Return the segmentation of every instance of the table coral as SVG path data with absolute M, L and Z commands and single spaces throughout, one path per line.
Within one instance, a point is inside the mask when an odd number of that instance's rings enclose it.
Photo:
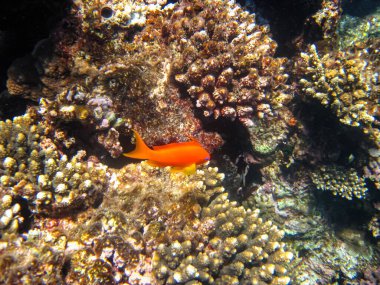
M 293 258 L 293 253 L 285 250 L 285 243 L 281 241 L 285 233 L 273 225 L 271 221 L 264 222 L 259 216 L 259 210 L 248 210 L 227 198 L 227 193 L 220 195 L 202 210 L 199 221 L 195 226 L 204 234 L 195 239 L 179 241 L 175 241 L 170 244 L 164 244 L 159 245 L 153 261 L 157 276 L 167 284 L 172 284 L 192 282 L 215 284 L 288 284 L 290 279 L 287 275 L 286 267 Z

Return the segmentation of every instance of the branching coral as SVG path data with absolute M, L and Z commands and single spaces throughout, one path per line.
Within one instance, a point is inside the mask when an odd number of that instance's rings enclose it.
M 360 178 L 354 169 L 346 169 L 342 167 L 333 165 L 329 166 L 322 166 L 316 171 L 311 174 L 311 179 L 318 189 L 330 191 L 335 195 L 338 195 L 350 200 L 355 197 L 360 199 L 365 197 L 367 190 L 366 185 L 363 178 Z
M 6 194 L 6 190 L 2 187 L 0 187 L 0 199 L 1 197 L 0 204 L 0 238 L 3 232 L 13 233 L 19 231 L 19 226 L 24 222 L 24 218 L 21 214 L 21 208 L 20 204 L 16 202 L 12 195 Z
M 312 21 L 318 26 L 321 31 L 323 35 L 323 39 L 329 41 L 333 41 L 336 37 L 336 31 L 341 15 L 341 2 L 336 0 L 323 0 L 321 4 L 321 9 L 311 17 Z
M 227 194 L 222 194 L 212 201 L 210 205 L 203 209 L 198 223 L 192 225 L 193 229 L 203 233 L 195 239 L 179 241 L 175 241 L 169 245 L 164 243 L 159 245 L 153 262 L 158 278 L 164 280 L 166 284 L 172 284 L 192 282 L 196 284 L 288 284 L 291 280 L 286 275 L 286 267 L 293 257 L 292 253 L 285 250 L 285 243 L 281 242 L 285 232 L 281 231 L 269 221 L 264 222 L 259 216 L 259 210 L 248 210 L 227 198 Z
M 319 55 L 314 45 L 310 46 L 309 51 L 300 55 L 302 59 L 299 66 L 303 75 L 299 82 L 301 87 L 301 96 L 306 100 L 315 99 L 337 116 L 341 122 L 347 125 L 360 128 L 364 133 L 368 134 L 375 143 L 379 146 L 380 138 L 380 121 L 378 120 L 379 108 L 380 85 L 379 72 L 380 60 L 378 42 L 374 42 L 368 46 L 361 48 L 339 52 L 331 52 L 324 55 Z
M 217 172 L 217 168 L 204 167 L 191 176 L 186 176 L 181 173 L 170 173 L 168 168 L 158 169 L 143 162 L 136 165 L 129 165 L 112 175 L 111 189 L 106 195 L 105 200 L 99 208 L 82 214 L 78 217 L 80 225 L 65 224 L 64 228 L 70 238 L 65 249 L 66 253 L 70 253 L 68 259 L 70 263 L 70 268 L 65 279 L 66 282 L 80 282 L 90 284 L 100 279 L 104 282 L 139 284 L 146 282 L 157 284 L 151 264 L 152 254 L 159 242 L 171 240 L 189 238 L 196 233 L 191 229 L 185 229 L 183 225 L 195 223 L 202 205 L 208 201 L 213 195 L 222 191 L 221 182 L 223 175 Z
M 254 15 L 244 11 L 237 5 L 230 1 L 209 1 L 199 2 L 194 0 L 181 3 L 164 23 L 162 29 L 163 37 L 176 52 L 172 66 L 172 74 L 177 82 L 185 86 L 189 95 L 194 99 L 196 107 L 202 109 L 204 116 L 225 117 L 232 119 L 238 118 L 246 124 L 250 125 L 250 118 L 254 115 L 261 117 L 272 115 L 275 110 L 288 102 L 291 98 L 289 88 L 286 84 L 288 75 L 284 73 L 284 58 L 274 58 L 276 44 L 269 36 L 268 27 L 256 25 Z
M 51 215 L 66 213 L 73 210 L 86 208 L 95 204 L 101 196 L 101 191 L 106 185 L 105 169 L 94 163 L 88 163 L 84 162 L 85 152 L 81 151 L 77 155 L 70 159 L 65 155 L 61 155 L 56 147 L 48 137 L 49 127 L 42 122 L 37 122 L 36 114 L 31 111 L 25 115 L 9 120 L 0 122 L 0 131 L 2 135 L 0 139 L 0 179 L 2 187 L 7 189 L 7 193 L 13 197 L 20 196 L 28 200 L 30 206 L 36 212 Z

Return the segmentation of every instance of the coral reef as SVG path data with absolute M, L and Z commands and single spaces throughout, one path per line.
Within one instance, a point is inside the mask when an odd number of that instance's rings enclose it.
M 342 123 L 350 126 L 357 127 L 370 136 L 372 141 L 378 145 L 380 140 L 379 127 L 380 123 L 377 117 L 379 110 L 378 100 L 379 96 L 379 53 L 378 42 L 375 41 L 364 47 L 340 52 L 331 52 L 321 56 L 318 53 L 315 46 L 311 45 L 308 52 L 301 54 L 301 62 L 298 62 L 298 67 L 303 75 L 299 82 L 301 89 L 301 96 L 306 100 L 315 99 L 337 116 Z
M 311 178 L 313 182 L 318 189 L 330 191 L 335 195 L 338 195 L 350 200 L 354 197 L 361 199 L 365 197 L 367 190 L 366 185 L 363 178 L 360 178 L 354 169 L 348 169 L 334 165 L 329 166 L 322 166 L 311 174 Z
M 364 176 L 374 181 L 375 185 L 379 190 L 380 188 L 380 148 L 375 149 L 375 148 L 368 150 L 369 156 L 369 160 L 368 164 L 364 167 L 363 172 L 364 170 Z
M 371 269 L 367 269 L 364 273 L 364 275 L 363 279 L 360 279 L 359 284 L 362 285 L 371 285 L 378 284 L 380 281 L 380 268 L 375 268 Z
M 276 118 L 271 118 L 266 120 L 254 120 L 254 125 L 247 128 L 250 137 L 250 141 L 253 149 L 253 152 L 259 155 L 263 156 L 267 156 L 273 153 L 278 149 L 280 144 L 287 139 L 289 133 L 289 129 L 287 124 L 285 120 L 279 120 Z
M 9 69 L 5 97 L 20 99 L 31 105 L 25 115 L 0 122 L 0 272 L 0 283 L 61 284 L 328 284 L 337 280 L 354 280 L 359 272 L 376 265 L 379 254 L 374 245 L 379 235 L 378 194 L 374 190 L 380 186 L 379 75 L 379 40 L 372 39 L 349 48 L 325 50 L 334 43 L 342 2 L 334 0 L 294 2 L 293 6 L 308 5 L 304 26 L 295 31 L 290 45 L 303 52 L 293 58 L 282 58 L 269 30 L 270 19 L 263 19 L 259 9 L 252 14 L 231 0 L 191 0 L 173 1 L 166 5 L 167 0 L 77 0 L 72 3 L 67 16 L 48 38 L 39 42 L 31 53 L 15 61 Z M 197 139 L 213 154 L 211 163 L 200 165 L 194 174 L 188 175 L 119 157 L 133 147 L 131 129 L 138 131 L 149 146 Z M 357 212 L 365 215 L 348 223 L 344 214 Z M 345 146 L 343 134 L 360 134 Z M 374 238 L 365 238 L 364 227 L 370 230 Z M 326 114 L 326 125 L 317 121 Z M 314 188 L 332 192 L 335 197 Z M 376 275 L 364 277 L 373 282 Z M 320 110 L 325 108 L 319 117 L 314 114 Z M 228 143 L 221 148 L 224 138 Z M 322 130 L 328 124 L 329 131 Z
M 253 209 L 257 208 L 261 209 L 261 215 L 264 220 L 271 220 L 274 225 L 280 226 L 285 233 L 288 249 L 298 253 L 289 272 L 292 279 L 292 284 L 308 284 L 327 283 L 336 278 L 341 278 L 345 280 L 352 280 L 362 270 L 370 264 L 377 264 L 376 245 L 367 244 L 364 240 L 365 232 L 360 224 L 360 230 L 349 227 L 353 225 L 353 217 L 348 218 L 350 211 L 338 206 L 336 226 L 332 224 L 333 217 L 326 215 L 326 209 L 321 209 L 321 204 L 327 204 L 322 200 L 323 192 L 316 195 L 309 195 L 314 188 L 305 174 L 308 170 L 302 168 L 290 173 L 293 178 L 286 177 L 280 168 L 269 165 L 262 169 L 264 182 L 253 189 L 253 193 L 243 201 L 243 205 L 247 208 Z M 271 164 L 278 164 L 274 160 Z M 350 204 L 352 201 L 343 201 Z M 342 227 L 343 223 L 348 225 Z M 337 232 L 338 227 L 342 228 Z
M 29 231 L 18 238 L 9 231 L 2 237 L 0 244 L 2 251 L 0 255 L 0 264 L 6 274 L 7 282 L 16 276 L 20 276 L 24 279 L 49 284 L 100 284 L 122 284 L 126 283 L 131 284 L 157 284 L 151 263 L 152 255 L 159 243 L 182 238 L 189 239 L 191 235 L 195 235 L 195 230 L 191 228 L 184 230 L 185 224 L 189 227 L 196 221 L 202 206 L 214 195 L 223 191 L 221 184 L 224 175 L 217 172 L 217 168 L 205 167 L 198 169 L 196 174 L 189 176 L 179 173 L 171 173 L 168 168 L 160 169 L 143 162 L 136 165 L 128 165 L 121 170 L 112 172 L 110 189 L 105 193 L 105 200 L 99 208 L 80 212 L 74 219 L 72 216 L 55 218 L 50 215 L 36 216 Z M 23 250 L 16 254 L 16 248 L 20 246 Z M 22 255 L 25 259 L 19 262 Z M 34 260 L 40 255 L 39 261 Z M 63 274 L 64 263 L 66 268 Z M 57 269 L 52 273 L 53 268 Z
M 380 7 L 372 0 L 360 1 L 343 1 L 343 13 L 339 22 L 339 26 L 337 27 L 338 41 L 339 47 L 343 49 L 354 45 L 358 43 L 366 41 L 371 38 L 378 38 L 380 35 Z
M 339 43 L 342 49 L 347 48 L 361 42 L 367 41 L 370 38 L 378 38 L 380 34 L 379 35 L 380 25 L 380 8 L 376 16 L 373 15 L 369 16 L 365 19 L 354 17 L 347 15 L 342 16 L 339 26 L 338 32 L 339 36 Z
M 2 134 L 0 138 L 0 162 L 1 184 L 5 191 L 12 199 L 19 196 L 27 200 L 33 212 L 49 215 L 58 215 L 71 212 L 78 209 L 83 209 L 95 205 L 99 200 L 101 191 L 105 188 L 106 184 L 105 168 L 99 166 L 95 163 L 84 161 L 85 151 L 80 151 L 70 159 L 65 155 L 61 155 L 56 147 L 48 136 L 49 126 L 42 121 L 38 121 L 37 114 L 31 109 L 26 115 L 5 121 L 0 121 L 0 130 Z
M 368 227 L 370 231 L 371 232 L 373 237 L 378 238 L 380 237 L 380 217 L 379 215 L 375 215 L 371 220 L 369 223 Z
M 224 1 L 206 1 L 202 4 L 195 1 L 189 1 L 176 7 L 168 21 L 164 22 L 162 29 L 163 37 L 173 49 L 177 50 L 172 67 L 172 74 L 177 82 L 184 86 L 191 97 L 195 102 L 196 107 L 202 110 L 204 116 L 223 117 L 233 119 L 238 118 L 245 124 L 250 125 L 250 118 L 255 115 L 261 118 L 266 115 L 270 116 L 291 99 L 292 95 L 289 87 L 286 83 L 288 76 L 284 71 L 285 58 L 274 58 L 276 44 L 269 36 L 269 29 L 265 26 L 256 25 L 254 15 L 246 12 L 232 2 Z
M 21 237 L 17 238 L 0 241 L 0 269 L 2 273 L 0 277 L 0 284 L 65 284 L 62 277 L 62 273 L 64 262 L 64 256 L 62 252 L 58 252 L 51 247 L 43 240 L 33 240 L 24 241 Z
M 147 227 L 147 233 L 155 236 L 154 240 L 159 240 L 158 235 L 165 235 L 165 225 L 170 224 L 173 231 L 176 226 L 179 230 L 186 221 L 190 221 L 196 217 L 201 207 L 207 203 L 212 196 L 225 190 L 221 184 L 225 174 L 218 173 L 218 169 L 212 167 L 204 166 L 196 171 L 194 175 L 188 176 L 182 173 L 170 173 L 169 167 L 161 169 L 156 167 L 149 166 L 146 162 L 141 162 L 143 163 L 128 165 L 113 175 L 114 182 L 113 186 L 115 190 L 109 193 L 103 207 L 107 207 L 108 201 L 112 201 L 112 207 L 116 207 L 122 209 L 127 212 L 128 219 L 133 219 L 135 224 L 138 228 L 143 227 Z M 180 231 L 175 234 L 181 234 Z
M 335 0 L 322 0 L 321 7 L 311 18 L 315 25 L 319 28 L 322 33 L 322 39 L 327 41 L 331 41 L 335 40 L 336 36 L 336 31 L 338 26 L 340 22 L 341 14 L 341 1 Z
M 79 123 L 84 133 L 89 135 L 82 138 L 74 134 L 76 141 L 83 140 L 90 145 L 97 141 L 114 157 L 119 157 L 122 151 L 119 140 L 120 136 L 128 135 L 128 131 L 131 126 L 140 132 L 149 145 L 154 145 L 187 140 L 189 136 L 195 137 L 211 150 L 220 146 L 223 141 L 216 133 L 205 132 L 199 120 L 195 118 L 190 100 L 186 100 L 180 96 L 178 88 L 172 85 L 168 77 L 173 53 L 162 41 L 155 30 L 155 15 L 165 15 L 165 11 L 159 10 L 160 4 L 145 5 L 145 1 L 140 1 L 104 3 L 100 1 L 76 1 L 66 25 L 59 27 L 51 38 L 43 41 L 37 46 L 32 54 L 15 62 L 8 71 L 8 93 L 39 101 L 43 97 L 42 107 L 52 124 L 59 125 L 63 133 L 69 130 L 68 123 Z M 122 26 L 120 20 L 126 21 Z
M 281 231 L 269 221 L 264 222 L 259 216 L 259 210 L 248 210 L 227 198 L 228 193 L 219 195 L 208 207 L 203 208 L 199 222 L 193 225 L 194 230 L 198 231 L 201 235 L 190 240 L 175 241 L 170 244 L 163 243 L 159 245 L 153 261 L 158 279 L 165 280 L 165 284 L 187 283 L 193 280 L 199 284 L 207 283 L 212 284 L 287 284 L 291 281 L 287 274 L 287 268 L 294 255 L 285 249 L 285 243 L 281 242 L 285 232 Z
M 191 239 L 195 230 L 191 228 L 185 228 L 196 222 L 202 207 L 214 195 L 224 190 L 221 185 L 224 175 L 219 173 L 216 168 L 206 166 L 198 170 L 194 175 L 188 176 L 181 173 L 170 173 L 169 168 L 160 169 L 149 165 L 145 162 L 141 163 L 128 165 L 113 173 L 111 179 L 111 187 L 105 195 L 104 201 L 98 211 L 82 216 L 83 224 L 73 230 L 74 234 L 73 239 L 80 243 L 74 246 L 81 249 L 76 251 L 71 260 L 72 266 L 79 269 L 68 272 L 68 280 L 83 280 L 83 282 L 91 282 L 93 274 L 103 274 L 103 278 L 116 282 L 127 281 L 131 284 L 141 284 L 149 280 L 150 284 L 157 284 L 154 275 L 154 270 L 151 265 L 151 256 L 160 242 L 181 239 Z

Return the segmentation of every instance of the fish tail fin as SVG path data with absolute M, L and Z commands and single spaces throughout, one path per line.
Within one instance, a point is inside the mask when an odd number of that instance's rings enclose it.
M 122 154 L 125 156 L 130 158 L 143 159 L 147 159 L 151 158 L 153 150 L 148 147 L 145 143 L 141 137 L 137 132 L 138 131 L 133 130 L 135 137 L 136 142 L 136 146 L 134 150 L 130 152 Z

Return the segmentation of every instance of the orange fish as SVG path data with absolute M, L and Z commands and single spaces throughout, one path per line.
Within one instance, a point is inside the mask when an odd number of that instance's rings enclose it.
M 204 163 L 210 160 L 210 154 L 204 149 L 200 143 L 194 140 L 189 142 L 175 143 L 159 146 L 153 146 L 152 150 L 146 145 L 140 136 L 136 131 L 133 131 L 136 139 L 136 146 L 134 150 L 128 153 L 123 154 L 124 156 L 139 159 L 146 159 L 150 165 L 162 167 L 168 166 L 172 166 L 172 172 L 180 171 L 189 174 L 195 173 L 196 165 Z

